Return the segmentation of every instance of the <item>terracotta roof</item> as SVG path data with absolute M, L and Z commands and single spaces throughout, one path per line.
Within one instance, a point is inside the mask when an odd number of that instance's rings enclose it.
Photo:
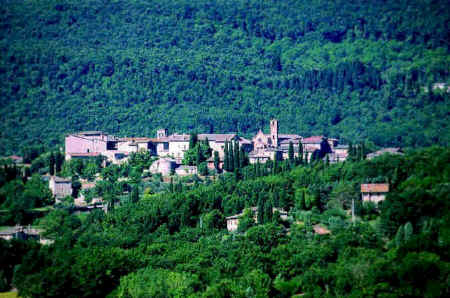
M 361 184 L 361 192 L 364 193 L 382 193 L 389 192 L 389 184 L 385 183 L 380 183 L 376 184 Z
M 310 136 L 312 137 L 304 138 L 303 137 L 302 143 L 307 144 L 316 144 L 321 143 L 324 138 L 324 136 Z
M 313 229 L 316 234 L 322 235 L 331 234 L 331 231 L 324 227 L 318 224 L 313 226 Z
M 83 183 L 81 187 L 83 189 L 90 189 L 95 187 L 97 185 L 94 183 Z

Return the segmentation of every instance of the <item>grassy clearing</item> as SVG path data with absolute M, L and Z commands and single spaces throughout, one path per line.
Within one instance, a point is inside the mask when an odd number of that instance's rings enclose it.
M 17 292 L 15 291 L 10 291 L 12 292 L 8 292 L 0 293 L 0 298 L 17 298 L 19 297 Z

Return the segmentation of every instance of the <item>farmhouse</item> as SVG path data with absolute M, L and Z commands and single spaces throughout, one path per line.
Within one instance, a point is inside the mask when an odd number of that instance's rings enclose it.
M 389 184 L 385 183 L 378 183 L 376 184 L 361 184 L 361 190 L 362 198 L 363 202 L 371 202 L 378 203 L 384 200 L 385 200 L 386 195 L 389 191 Z

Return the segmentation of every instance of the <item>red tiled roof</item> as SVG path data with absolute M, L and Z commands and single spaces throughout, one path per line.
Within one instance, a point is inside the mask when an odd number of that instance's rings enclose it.
M 316 234 L 322 235 L 331 234 L 331 231 L 326 228 L 319 225 L 315 225 L 314 227 L 313 225 L 313 229 Z
M 381 183 L 377 184 L 361 184 L 361 192 L 364 193 L 382 193 L 389 192 L 389 184 L 385 183 Z
M 87 189 L 94 188 L 96 184 L 94 183 L 83 183 L 81 187 L 83 189 Z
M 307 144 L 314 144 L 321 143 L 324 137 L 325 136 L 310 136 L 312 137 L 304 138 L 302 141 L 302 143 Z

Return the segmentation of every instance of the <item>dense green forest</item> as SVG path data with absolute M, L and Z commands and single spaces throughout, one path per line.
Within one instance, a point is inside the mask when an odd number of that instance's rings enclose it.
M 157 127 L 167 127 L 173 131 L 236 132 L 248 135 L 265 126 L 269 117 L 278 117 L 282 131 L 298 133 L 302 135 L 323 134 L 357 142 L 368 139 L 379 145 L 423 146 L 437 144 L 448 146 L 450 138 L 448 93 L 431 88 L 435 82 L 449 83 L 450 55 L 450 7 L 445 0 L 358 1 L 292 0 L 222 0 L 208 1 L 192 0 L 158 1 L 54 0 L 24 1 L 3 1 L 0 10 L 0 148 L 1 154 L 17 152 L 22 146 L 41 142 L 49 147 L 62 143 L 63 134 L 69 131 L 99 129 L 120 135 L 153 135 Z
M 22 297 L 288 297 L 299 294 L 309 297 L 443 297 L 449 296 L 449 207 L 450 149 L 441 147 L 410 151 L 404 155 L 385 155 L 368 161 L 353 157 L 348 162 L 330 165 L 323 162 L 307 163 L 293 159 L 261 165 L 251 165 L 234 172 L 221 175 L 216 180 L 170 187 L 160 192 L 140 192 L 134 201 L 134 195 L 106 213 L 100 210 L 84 215 L 71 214 L 68 208 L 57 208 L 36 223 L 45 229 L 45 236 L 55 240 L 54 244 L 41 246 L 32 241 L 0 241 L 0 290 L 7 290 L 13 283 Z M 118 177 L 139 177 L 146 159 L 135 159 L 120 167 L 114 165 L 100 169 L 104 183 L 120 184 Z M 360 182 L 390 182 L 390 191 L 385 201 L 378 206 L 360 202 Z M 258 224 L 253 219 L 253 215 L 246 210 L 236 233 L 227 233 L 225 218 L 253 206 L 258 207 Z M 1 170 L 1 189 L 14 182 L 17 175 Z M 290 217 L 286 221 L 266 210 L 273 207 L 287 209 Z M 331 234 L 321 235 L 314 232 L 313 227 L 318 224 L 330 230 Z M 356 219 L 353 223 L 349 212 L 352 199 L 356 200 Z M 130 179 L 139 185 L 139 179 Z

